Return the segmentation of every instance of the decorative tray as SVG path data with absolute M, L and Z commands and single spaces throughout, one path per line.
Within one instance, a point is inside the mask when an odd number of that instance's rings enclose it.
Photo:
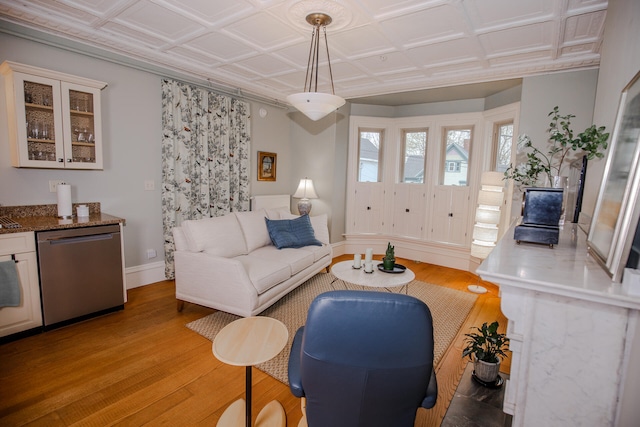
M 384 270 L 383 265 L 383 263 L 379 263 L 377 266 L 379 270 L 386 273 L 395 274 L 404 273 L 406 269 L 406 267 L 402 265 L 398 264 L 395 264 L 393 270 Z

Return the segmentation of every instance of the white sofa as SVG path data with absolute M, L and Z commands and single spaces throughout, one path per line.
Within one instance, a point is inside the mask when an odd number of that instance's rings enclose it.
M 173 229 L 175 245 L 175 281 L 178 310 L 182 310 L 183 302 L 190 302 L 245 317 L 256 315 L 272 305 L 289 292 L 331 264 L 332 250 L 329 240 L 326 214 L 309 218 L 317 244 L 295 248 L 290 247 L 279 249 L 274 246 L 268 231 L 265 217 L 274 220 L 293 220 L 300 224 L 303 219 L 291 215 L 287 209 L 261 209 L 256 211 L 233 213 L 220 217 L 186 221 L 179 227 Z M 281 221 L 270 225 L 287 225 Z

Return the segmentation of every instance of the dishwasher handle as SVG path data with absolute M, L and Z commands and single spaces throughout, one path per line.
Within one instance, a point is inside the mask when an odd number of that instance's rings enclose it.
M 107 240 L 112 239 L 114 233 L 106 233 L 102 234 L 95 234 L 82 236 L 66 237 L 62 236 L 58 237 L 47 238 L 44 242 L 48 242 L 52 245 L 66 244 L 86 242 L 94 241 Z

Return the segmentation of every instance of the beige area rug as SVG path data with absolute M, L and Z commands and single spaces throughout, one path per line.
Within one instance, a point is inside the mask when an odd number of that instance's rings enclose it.
M 434 326 L 434 366 L 438 362 L 456 335 L 472 308 L 477 298 L 475 294 L 467 293 L 415 280 L 409 284 L 409 294 L 425 302 L 431 310 Z M 320 273 L 315 276 L 288 294 L 275 304 L 259 315 L 277 318 L 285 324 L 289 332 L 289 340 L 282 352 L 272 360 L 256 366 L 259 369 L 288 385 L 288 376 L 287 367 L 290 350 L 295 333 L 299 327 L 304 326 L 308 309 L 313 299 L 321 293 L 332 290 L 331 282 L 335 279 L 333 275 L 328 273 Z M 189 323 L 186 326 L 196 332 L 212 341 L 220 330 L 229 323 L 240 317 L 224 312 L 216 312 L 205 317 Z M 358 289 L 362 291 L 363 287 L 338 281 L 333 284 L 338 289 Z M 404 288 L 391 288 L 395 292 L 402 291 L 404 294 Z M 377 291 L 375 288 L 363 288 L 368 290 Z

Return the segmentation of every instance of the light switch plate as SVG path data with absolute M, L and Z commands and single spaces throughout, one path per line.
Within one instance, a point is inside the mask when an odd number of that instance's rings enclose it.
M 144 183 L 144 187 L 145 191 L 154 191 L 155 189 L 155 182 L 152 180 L 145 180 Z

